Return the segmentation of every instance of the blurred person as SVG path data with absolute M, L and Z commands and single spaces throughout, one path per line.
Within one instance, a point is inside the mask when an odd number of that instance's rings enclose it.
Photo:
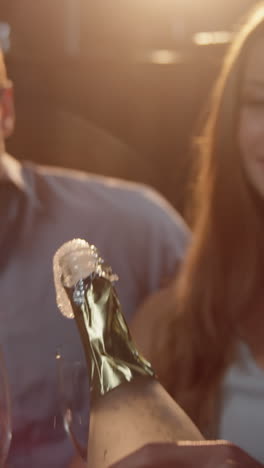
M 149 188 L 136 184 L 78 172 L 41 167 L 33 164 L 19 162 L 5 152 L 5 139 L 12 134 L 14 126 L 13 92 L 12 83 L 8 80 L 2 54 L 0 65 L 0 213 L 1 219 L 0 242 L 0 306 L 1 320 L 0 341 L 4 349 L 10 381 L 12 404 L 13 438 L 8 462 L 12 467 L 57 468 L 70 466 L 74 451 L 63 428 L 60 412 L 55 357 L 56 352 L 61 346 L 66 360 L 73 361 L 80 360 L 81 346 L 78 333 L 72 321 L 65 321 L 57 311 L 52 273 L 52 256 L 62 243 L 75 237 L 85 238 L 91 243 L 95 243 L 102 255 L 121 278 L 117 286 L 128 320 L 144 298 L 159 288 L 163 278 L 171 275 L 183 256 L 190 232 L 181 218 L 162 198 Z M 81 412 L 87 400 L 86 395 L 78 403 Z M 83 378 L 86 379 L 87 371 L 83 364 Z
M 254 9 L 236 35 L 227 54 L 213 93 L 210 112 L 200 144 L 201 153 L 193 202 L 193 239 L 184 262 L 174 282 L 148 300 L 135 317 L 132 328 L 138 346 L 152 363 L 165 387 L 197 425 L 205 436 L 230 440 L 264 463 L 264 446 L 263 442 L 264 420 L 264 307 L 263 282 L 264 260 L 264 2 L 260 2 Z

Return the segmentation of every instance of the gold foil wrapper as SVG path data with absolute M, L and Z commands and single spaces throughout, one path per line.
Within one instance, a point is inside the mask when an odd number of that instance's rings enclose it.
M 132 339 L 113 283 L 117 278 L 100 257 L 95 247 L 81 240 L 73 240 L 61 247 L 54 257 L 54 274 L 58 305 L 62 313 L 68 317 L 74 317 L 78 327 L 84 349 L 87 362 L 91 388 L 91 396 L 93 400 L 118 386 L 124 382 L 128 382 L 139 376 L 154 377 L 155 374 L 149 362 L 144 359 L 138 352 Z

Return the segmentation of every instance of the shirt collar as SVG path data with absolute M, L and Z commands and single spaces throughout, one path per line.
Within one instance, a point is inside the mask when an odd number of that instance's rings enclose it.
M 26 173 L 25 169 L 21 163 L 13 157 L 6 153 L 0 154 L 0 183 L 3 181 L 10 182 L 16 186 L 19 191 L 25 194 L 27 197 L 35 206 L 40 207 L 41 203 L 37 196 L 36 190 L 32 178 L 28 177 Z

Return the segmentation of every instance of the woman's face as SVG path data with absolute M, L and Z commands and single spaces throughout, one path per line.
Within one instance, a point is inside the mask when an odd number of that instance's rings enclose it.
M 261 196 L 264 198 L 264 38 L 256 41 L 252 46 L 249 53 L 242 82 L 240 110 L 238 134 L 239 146 L 242 157 L 243 165 L 250 182 Z

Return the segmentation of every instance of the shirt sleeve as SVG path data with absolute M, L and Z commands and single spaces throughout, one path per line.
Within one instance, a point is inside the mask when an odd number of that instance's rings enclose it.
M 123 240 L 128 247 L 123 249 L 127 252 L 126 257 L 129 262 L 133 277 L 133 282 L 131 282 L 131 287 L 135 288 L 131 293 L 132 297 L 137 297 L 136 302 L 136 309 L 128 310 L 127 319 L 131 319 L 135 311 L 146 298 L 158 290 L 174 276 L 178 268 L 184 257 L 188 245 L 190 241 L 190 232 L 185 222 L 178 212 L 161 196 L 151 189 L 146 188 L 137 194 L 135 202 L 133 216 L 127 217 L 128 223 L 125 231 L 122 232 Z M 124 276 L 121 275 L 121 290 Z
M 181 262 L 182 262 L 191 237 L 190 231 L 182 217 L 165 199 L 154 191 L 148 190 L 148 196 L 153 205 L 150 210 L 149 218 L 148 253 L 148 268 L 147 277 L 149 278 L 148 285 L 148 289 L 147 293 L 149 294 L 158 289 L 169 281 L 175 274 Z

